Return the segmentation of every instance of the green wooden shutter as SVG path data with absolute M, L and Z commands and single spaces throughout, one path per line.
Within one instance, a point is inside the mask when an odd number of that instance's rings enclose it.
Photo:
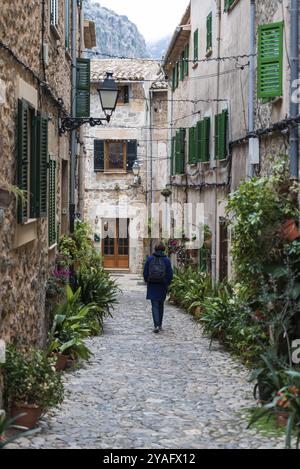
M 56 243 L 57 239 L 56 238 L 56 161 L 50 159 L 49 164 L 49 206 L 48 223 L 48 227 L 49 247 Z
M 203 153 L 203 157 L 204 158 L 201 160 L 205 162 L 210 161 L 210 134 L 211 124 L 211 120 L 209 117 L 205 117 L 203 123 L 203 146 L 204 148 Z
M 207 17 L 207 26 L 206 24 L 207 30 L 207 43 L 206 48 L 208 53 L 212 48 L 212 11 Z
M 183 81 L 185 76 L 185 51 L 183 51 L 181 55 L 180 68 L 180 80 Z
M 37 152 L 36 153 L 36 175 L 37 175 L 35 184 L 36 186 L 36 217 L 46 217 L 47 215 L 48 182 L 48 116 L 45 114 L 38 113 L 37 117 L 36 136 L 37 136 L 36 143 Z
M 175 65 L 172 70 L 172 91 L 174 92 L 176 88 L 175 72 Z
M 199 46 L 199 35 L 198 28 L 194 33 L 194 62 L 197 62 L 199 57 L 198 58 Z
M 197 134 L 196 129 L 197 128 L 193 127 L 189 129 L 189 163 L 191 164 L 195 164 L 196 162 L 196 136 Z
M 28 191 L 29 181 L 29 133 L 29 111 L 27 103 L 22 100 L 18 100 L 18 130 L 17 153 L 17 180 L 18 186 L 21 190 L 25 191 L 23 200 L 18 199 L 18 223 L 22 224 L 26 222 L 28 218 L 29 195 Z
M 187 76 L 189 75 L 189 45 L 188 43 L 185 47 L 185 69 L 184 73 L 186 77 Z
M 185 172 L 185 142 L 186 130 L 184 129 L 180 129 L 180 141 L 181 147 L 180 164 L 181 174 L 184 174 Z
M 80 118 L 90 117 L 90 59 L 77 58 L 77 76 L 76 99 L 76 116 Z
M 196 143 L 196 157 L 195 155 L 196 162 L 201 162 L 202 160 L 202 141 L 201 143 L 202 135 L 202 121 L 199 121 L 197 124 L 196 129 L 196 133 L 195 137 Z
M 104 140 L 94 140 L 94 171 L 96 172 L 100 171 L 104 171 Z
M 226 159 L 227 155 L 227 141 L 228 119 L 228 111 L 224 110 L 221 114 L 215 116 L 215 158 L 221 160 Z
M 283 22 L 273 24 L 263 25 L 259 27 L 258 54 L 258 94 L 259 98 L 270 98 L 282 96 L 283 92 Z
M 68 51 L 70 48 L 70 0 L 65 0 L 65 46 Z
M 175 174 L 180 174 L 180 152 L 181 146 L 180 137 L 180 133 L 178 132 L 176 132 L 175 143 Z
M 175 175 L 176 173 L 176 155 L 175 151 L 176 143 L 176 137 L 172 137 L 171 142 L 171 175 Z
M 126 165 L 127 171 L 132 171 L 133 165 L 134 163 L 137 159 L 137 140 L 131 140 L 127 142 L 126 147 L 127 162 Z
M 225 0 L 225 4 L 224 9 L 225 12 L 228 12 L 233 4 L 236 0 Z

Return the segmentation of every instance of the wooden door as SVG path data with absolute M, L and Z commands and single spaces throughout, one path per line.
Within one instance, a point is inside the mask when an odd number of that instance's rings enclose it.
M 102 251 L 104 268 L 112 268 L 129 269 L 129 220 L 125 219 L 110 219 L 103 221 L 103 232 Z

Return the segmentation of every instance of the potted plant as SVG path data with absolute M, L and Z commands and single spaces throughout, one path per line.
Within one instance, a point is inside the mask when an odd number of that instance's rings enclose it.
M 172 194 L 172 190 L 169 188 L 167 187 L 161 191 L 161 195 L 164 197 L 166 202 L 167 202 L 167 200 Z
M 10 410 L 11 415 L 15 420 L 16 425 L 30 429 L 35 428 L 38 421 L 42 414 L 49 408 L 59 405 L 63 400 L 63 386 L 60 375 L 56 373 L 54 365 L 55 361 L 47 356 L 44 352 L 34 349 L 20 351 L 13 347 L 8 347 L 7 353 L 6 362 L 3 366 L 5 387 L 5 396 L 6 402 Z

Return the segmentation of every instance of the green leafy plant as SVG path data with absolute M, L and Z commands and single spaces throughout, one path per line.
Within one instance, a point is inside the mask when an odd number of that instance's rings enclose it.
M 35 404 L 45 410 L 51 407 L 59 405 L 63 400 L 64 395 L 63 386 L 60 375 L 56 373 L 54 365 L 56 361 L 47 356 L 44 352 L 32 348 L 20 351 L 10 345 L 7 350 L 6 363 L 2 365 L 4 375 L 5 393 L 5 400 L 9 407 L 13 403 Z
M 21 417 L 21 415 L 11 419 L 7 417 L 3 414 L 4 415 L 0 415 L 0 449 L 2 449 L 8 445 L 21 438 L 22 437 L 28 437 L 33 435 L 40 431 L 39 429 L 36 429 L 28 431 L 27 428 L 16 425 L 17 420 Z
M 75 359 L 79 357 L 86 360 L 90 358 L 91 352 L 85 344 L 84 339 L 91 335 L 92 332 L 90 327 L 88 317 L 97 309 L 95 304 L 82 305 L 80 302 L 80 296 L 81 292 L 80 287 L 74 294 L 70 286 L 66 286 L 66 301 L 60 305 L 55 310 L 53 324 L 49 336 L 49 345 L 48 354 L 55 352 L 72 356 Z

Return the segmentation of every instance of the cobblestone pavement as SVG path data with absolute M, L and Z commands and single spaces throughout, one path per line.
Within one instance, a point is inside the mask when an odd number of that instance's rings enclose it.
M 283 439 L 264 437 L 255 430 L 247 430 L 247 418 L 243 418 L 246 409 L 253 406 L 252 387 L 247 381 L 248 373 L 239 363 L 215 344 L 209 351 L 209 341 L 203 337 L 199 325 L 188 315 L 173 306 L 167 305 L 165 319 L 164 332 L 158 335 L 153 334 L 150 307 L 145 301 L 145 289 L 134 275 L 118 278 L 124 290 L 113 319 L 107 321 L 104 335 L 89 341 L 95 356 L 80 369 L 65 375 L 67 394 L 62 407 L 51 412 L 42 421 L 40 434 L 29 440 L 24 438 L 12 447 L 49 448 L 106 448 L 121 449 L 144 448 L 148 449 L 245 448 L 280 448 L 284 446 Z

